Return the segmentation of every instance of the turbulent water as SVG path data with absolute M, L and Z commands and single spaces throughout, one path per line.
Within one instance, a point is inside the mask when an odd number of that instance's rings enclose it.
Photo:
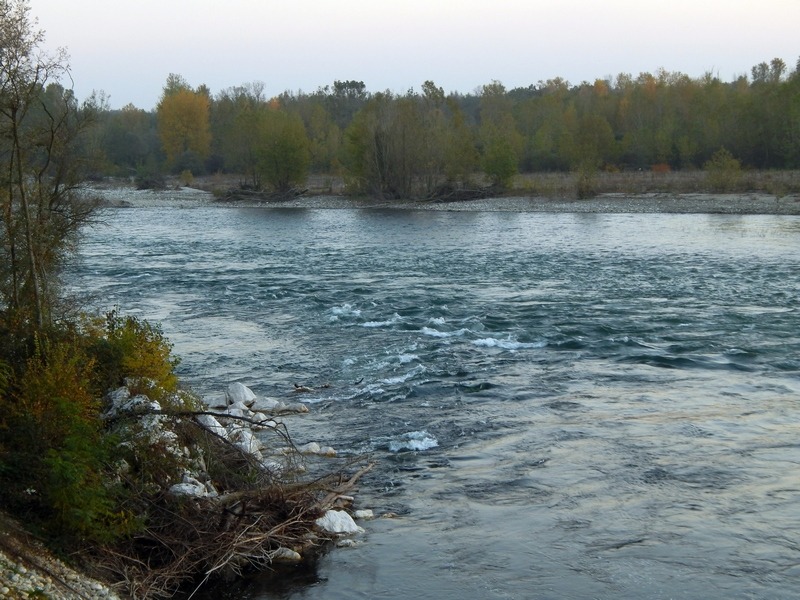
M 110 209 L 101 225 L 88 231 L 79 262 L 69 272 L 73 286 L 96 293 L 92 303 L 160 321 L 182 359 L 181 374 L 202 395 L 217 397 L 229 381 L 241 381 L 263 396 L 297 400 L 292 384 L 331 386 L 301 398 L 311 403 L 311 414 L 288 419 L 296 442 L 316 440 L 347 455 L 370 451 L 379 462 L 358 491 L 359 506 L 399 515 L 367 523 L 364 546 L 330 552 L 317 567 L 281 584 L 255 582 L 231 595 L 260 599 L 487 598 L 796 598 L 800 579 L 800 217 L 684 215 L 601 215 L 363 210 L 211 209 Z

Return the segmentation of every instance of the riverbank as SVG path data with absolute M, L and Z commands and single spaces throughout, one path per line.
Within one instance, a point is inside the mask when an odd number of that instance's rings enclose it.
M 763 193 L 643 193 L 639 194 L 619 193 L 605 193 L 589 199 L 575 199 L 540 196 L 507 196 L 457 201 L 392 200 L 331 194 L 307 194 L 287 200 L 263 202 L 250 201 L 222 201 L 208 190 L 191 187 L 182 187 L 163 190 L 136 190 L 133 186 L 117 185 L 89 186 L 90 193 L 98 193 L 108 206 L 132 208 L 143 207 L 153 208 L 160 207 L 187 208 L 212 205 L 234 207 L 255 207 L 317 209 L 395 209 L 439 211 L 577 213 L 724 214 L 742 214 L 800 215 L 800 193 L 782 196 Z
M 4 513 L 0 513 L 0 599 L 7 600 L 26 598 L 56 598 L 66 600 L 112 600 L 120 598 L 109 586 L 70 567 L 57 558 L 16 521 Z
M 453 202 L 384 200 L 338 196 L 304 196 L 289 201 L 254 204 L 247 205 L 258 206 L 330 209 L 353 208 L 383 208 L 440 211 L 513 212 L 572 213 L 609 213 L 722 214 L 775 214 L 800 215 L 800 195 L 780 197 L 766 194 L 659 194 L 654 193 L 635 195 L 614 193 L 600 195 L 595 198 L 580 200 L 517 196 L 488 198 Z

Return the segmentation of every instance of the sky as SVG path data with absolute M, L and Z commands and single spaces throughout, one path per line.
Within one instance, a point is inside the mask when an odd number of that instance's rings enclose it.
M 362 80 L 369 91 L 404 92 L 430 79 L 447 92 L 471 93 L 496 80 L 511 89 L 558 77 L 575 84 L 625 73 L 633 75 L 663 69 L 699 78 L 709 71 L 726 82 L 748 73 L 755 64 L 781 57 L 792 71 L 800 57 L 800 0 L 479 0 L 114 0 L 28 0 L 32 15 L 44 31 L 47 49 L 67 48 L 75 93 L 81 100 L 102 89 L 114 109 L 130 104 L 148 110 L 155 108 L 168 74 L 181 74 L 192 86 L 207 85 L 213 94 L 229 87 L 262 81 L 267 97 L 287 91 L 313 92 L 338 80 Z

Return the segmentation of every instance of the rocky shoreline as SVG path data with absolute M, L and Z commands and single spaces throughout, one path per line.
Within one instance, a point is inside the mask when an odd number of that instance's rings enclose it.
M 290 470 L 305 471 L 299 457 L 337 458 L 337 450 L 312 442 L 298 446 L 281 435 L 273 436 L 289 445 L 261 440 L 257 432 L 280 431 L 284 428 L 280 417 L 309 412 L 304 402 L 285 403 L 272 398 L 259 398 L 242 383 L 230 383 L 222 398 L 215 397 L 195 410 L 173 419 L 160 403 L 141 393 L 133 394 L 141 385 L 141 380 L 132 380 L 107 394 L 104 420 L 113 422 L 133 417 L 143 445 L 154 445 L 177 460 L 188 457 L 181 480 L 164 490 L 168 496 L 199 503 L 201 520 L 220 514 L 240 515 L 212 540 L 215 547 L 223 547 L 223 558 L 232 564 L 232 575 L 247 563 L 256 566 L 302 561 L 306 552 L 310 556 L 325 542 L 336 541 L 339 546 L 359 545 L 351 536 L 365 532 L 353 519 L 368 520 L 374 517 L 370 509 L 352 510 L 353 498 L 344 494 L 371 465 L 365 466 L 348 481 L 325 487 L 323 500 L 304 508 L 311 513 L 322 513 L 303 532 L 302 539 L 291 533 L 267 534 L 261 531 L 265 526 L 272 531 L 278 531 L 272 504 L 264 509 L 264 526 L 258 524 L 261 520 L 244 516 L 244 504 L 249 514 L 259 514 L 259 489 L 228 490 L 224 495 L 217 491 L 220 481 L 212 481 L 203 452 L 209 452 L 207 439 L 189 448 L 180 444 L 177 429 L 185 420 L 192 420 L 212 438 L 224 440 L 223 446 L 233 448 L 244 458 L 277 477 Z M 112 588 L 63 563 L 16 520 L 0 511 L 0 600 L 39 597 L 74 599 L 114 599 L 120 597 Z M 157 569 L 138 574 L 132 554 L 129 566 L 123 565 L 125 575 L 116 587 L 138 586 L 137 591 L 150 595 L 144 583 Z M 189 574 L 172 570 L 169 565 L 159 571 L 162 582 L 149 582 L 160 594 Z M 92 560 L 93 568 L 120 574 L 117 563 Z M 162 544 L 170 546 L 170 527 L 158 527 Z M 233 541 L 225 545 L 223 532 L 234 530 Z M 312 392 L 313 388 L 295 385 L 294 392 Z M 302 515 L 298 512 L 291 519 L 296 526 Z M 194 512 L 182 516 L 187 523 L 195 516 Z M 219 453 L 212 457 L 217 462 L 224 460 Z M 339 471 L 333 471 L 334 479 L 341 479 Z M 268 496 L 273 503 L 278 498 L 273 494 Z M 256 548 L 248 539 L 254 535 Z M 305 507 L 291 505 L 299 512 Z M 306 496 L 314 494 L 309 487 Z M 177 554 L 180 548 L 169 548 Z M 275 543 L 287 544 L 276 548 Z
M 57 558 L 22 528 L 20 524 L 3 514 L 0 514 L 0 600 L 14 600 L 22 598 L 56 598 L 66 600 L 115 600 L 120 597 L 107 585 L 75 570 Z

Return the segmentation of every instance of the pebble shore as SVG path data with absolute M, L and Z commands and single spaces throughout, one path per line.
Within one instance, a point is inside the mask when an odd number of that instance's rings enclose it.
M 102 583 L 85 576 L 72 569 L 45 551 L 28 546 L 20 549 L 21 554 L 0 550 L 0 600 L 15 600 L 31 598 L 45 598 L 69 600 L 119 600 L 119 595 Z M 5 539 L 9 534 L 3 533 Z
M 182 188 L 157 191 L 116 187 L 91 190 L 101 196 L 109 206 L 137 208 L 155 208 L 159 207 L 190 208 L 202 206 L 319 209 L 394 209 L 440 211 L 579 213 L 742 214 L 800 215 L 800 195 L 778 196 L 760 193 L 714 194 L 701 193 L 685 194 L 652 193 L 640 194 L 609 193 L 583 200 L 534 196 L 508 196 L 451 202 L 403 200 L 388 200 L 332 195 L 305 195 L 284 201 L 217 201 L 211 193 L 193 188 Z
M 430 201 L 387 201 L 331 196 L 318 196 L 302 197 L 286 202 L 270 202 L 260 206 L 311 208 L 379 208 L 448 211 L 572 213 L 659 213 L 706 214 L 775 214 L 800 215 L 800 195 L 778 197 L 773 195 L 752 193 L 748 194 L 602 194 L 594 198 L 579 200 L 538 197 L 512 196 L 450 202 Z

